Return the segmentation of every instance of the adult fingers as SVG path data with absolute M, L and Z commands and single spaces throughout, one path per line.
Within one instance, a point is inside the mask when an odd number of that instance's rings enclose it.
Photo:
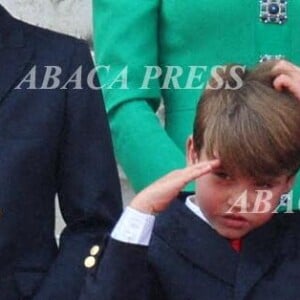
M 271 72 L 276 77 L 282 74 L 289 74 L 290 72 L 299 71 L 299 68 L 295 65 L 285 60 L 281 60 L 276 63 Z
M 273 85 L 276 90 L 280 91 L 284 90 L 288 90 L 291 93 L 300 101 L 300 71 L 298 75 L 298 73 L 293 72 L 288 75 L 286 74 L 282 74 L 275 78 L 274 82 L 273 80 Z

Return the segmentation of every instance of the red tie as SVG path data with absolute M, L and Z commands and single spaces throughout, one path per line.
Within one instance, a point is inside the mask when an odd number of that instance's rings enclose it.
M 242 244 L 242 240 L 240 239 L 232 239 L 234 240 L 230 240 L 230 243 L 232 247 L 236 252 L 240 252 Z

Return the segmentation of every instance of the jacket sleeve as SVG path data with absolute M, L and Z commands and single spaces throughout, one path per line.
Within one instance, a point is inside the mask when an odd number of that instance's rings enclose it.
M 66 223 L 66 227 L 61 235 L 58 254 L 39 290 L 34 298 L 35 300 L 56 299 L 74 300 L 78 298 L 86 274 L 86 270 L 83 264 L 84 259 L 88 254 L 91 247 L 95 244 L 100 244 L 106 231 L 110 230 L 118 218 L 121 212 L 121 201 L 119 181 L 115 163 L 108 124 L 105 111 L 100 92 L 90 88 L 87 82 L 88 74 L 94 67 L 87 45 L 80 41 L 75 41 L 73 55 L 69 58 L 70 64 L 68 71 L 70 76 L 79 67 L 82 71 L 82 87 L 76 90 L 72 84 L 65 90 L 65 104 L 64 127 L 62 131 L 57 170 L 57 187 L 59 202 L 63 217 Z
M 126 299 L 135 300 L 164 300 L 163 292 L 161 287 L 154 272 L 151 268 L 147 258 L 148 247 L 120 242 L 113 239 L 110 239 L 105 249 L 98 266 L 96 269 L 91 271 L 88 275 L 85 287 L 83 289 L 80 300 L 122 300 Z
M 114 146 L 117 158 L 136 191 L 141 190 L 155 180 L 172 170 L 185 166 L 185 158 L 182 152 L 168 135 L 164 129 L 155 113 L 160 103 L 161 97 L 159 79 L 151 80 L 147 88 L 141 88 L 144 81 L 146 70 L 145 66 L 157 66 L 159 62 L 158 29 L 158 16 L 160 8 L 160 0 L 138 0 L 134 1 L 122 0 L 93 0 L 94 16 L 94 35 L 96 62 L 99 68 L 100 79 L 102 83 L 106 108 L 108 112 L 109 122 L 111 127 Z M 122 78 L 127 83 L 124 87 L 120 82 Z M 123 75 L 118 77 L 119 73 Z

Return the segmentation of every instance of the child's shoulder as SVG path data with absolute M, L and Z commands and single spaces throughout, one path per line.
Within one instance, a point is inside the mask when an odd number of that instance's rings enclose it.
M 157 216 L 154 229 L 151 247 L 156 247 L 157 243 L 164 242 L 176 248 L 183 244 L 187 244 L 193 241 L 197 240 L 199 242 L 199 246 L 209 238 L 213 239 L 217 238 L 218 234 L 205 222 L 198 216 L 188 208 L 185 202 L 186 198 L 185 193 L 173 201 L 169 208 L 158 216 Z
M 282 260 L 285 256 L 285 258 L 291 260 L 295 265 L 296 263 L 298 267 L 300 263 L 299 259 L 300 255 L 300 210 L 292 213 L 280 213 L 275 216 L 279 225 L 277 234 L 278 238 L 278 243 L 280 251 L 281 256 Z
M 162 231 L 166 229 L 170 230 L 170 228 L 175 228 L 179 229 L 184 227 L 194 222 L 199 222 L 199 218 L 190 210 L 188 208 L 185 203 L 186 199 L 186 193 L 182 193 L 173 201 L 167 210 L 157 216 L 155 226 L 154 232 Z
M 277 216 L 284 228 L 292 230 L 295 230 L 295 232 L 299 232 L 299 237 L 300 235 L 300 211 L 295 211 L 291 213 L 279 213 Z

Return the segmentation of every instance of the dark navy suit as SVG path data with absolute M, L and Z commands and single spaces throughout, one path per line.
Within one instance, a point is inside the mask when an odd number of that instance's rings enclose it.
M 149 248 L 144 246 L 131 245 L 110 239 L 103 253 L 99 265 L 90 272 L 82 295 L 81 300 L 225 300 L 233 299 L 262 300 L 268 299 L 279 300 L 300 299 L 300 220 L 298 214 L 290 215 L 285 214 L 277 215 L 268 223 L 250 233 L 243 241 L 243 248 L 240 254 L 231 248 L 229 241 L 219 235 L 208 225 L 186 207 L 183 201 L 176 201 L 167 212 L 160 215 L 157 219 Z
M 89 88 L 86 81 L 87 75 L 93 66 L 88 47 L 83 41 L 29 25 L 14 19 L 0 6 L 0 300 L 28 299 L 77 300 L 86 272 L 83 263 L 92 245 L 101 243 L 105 231 L 109 229 L 118 217 L 121 211 L 120 189 L 106 116 L 101 97 L 100 92 Z M 61 67 L 60 80 L 63 84 L 81 65 L 82 89 L 74 89 L 72 83 L 65 89 L 27 89 L 41 86 L 44 80 L 45 66 L 55 66 Z M 59 251 L 56 243 L 54 233 L 55 216 L 54 201 L 57 192 L 61 209 L 67 225 L 61 236 Z M 25 77 L 35 67 L 35 76 Z

